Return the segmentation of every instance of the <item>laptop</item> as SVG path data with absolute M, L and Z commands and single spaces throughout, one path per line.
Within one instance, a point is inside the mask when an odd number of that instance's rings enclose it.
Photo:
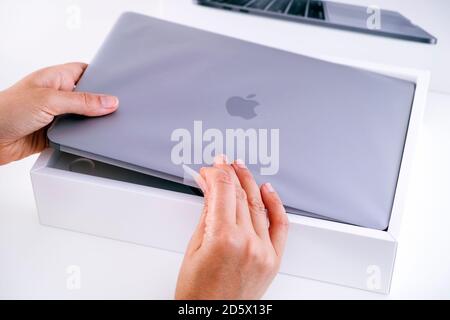
M 48 138 L 55 147 L 65 152 L 187 185 L 186 170 L 194 172 L 211 163 L 215 155 L 225 153 L 231 160 L 239 158 L 245 162 L 259 183 L 268 182 L 274 184 L 289 212 L 381 230 L 388 227 L 415 90 L 414 83 L 355 68 L 328 62 L 133 13 L 123 13 L 76 86 L 76 90 L 112 94 L 120 98 L 120 108 L 111 115 L 95 118 L 67 115 L 57 118 L 48 132 Z
M 430 44 L 436 44 L 438 39 L 421 28 L 399 13 L 394 11 L 384 10 L 374 7 L 364 7 L 329 1 L 307 0 L 198 0 L 199 4 L 206 6 L 265 16 L 275 18 L 305 23 L 351 31 Z

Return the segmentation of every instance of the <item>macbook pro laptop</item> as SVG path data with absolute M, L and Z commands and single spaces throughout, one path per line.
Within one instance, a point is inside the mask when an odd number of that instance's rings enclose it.
M 308 0 L 197 0 L 199 4 L 211 7 L 231 10 L 239 12 L 260 15 L 275 18 L 351 31 L 430 44 L 437 44 L 437 39 L 420 27 L 416 25 L 401 14 L 397 12 L 389 10 L 384 10 L 374 7 L 365 7 L 330 1 Z
M 415 90 L 414 83 L 355 68 L 332 63 L 176 24 L 134 13 L 125 13 L 119 19 L 77 85 L 76 90 L 117 95 L 120 101 L 120 108 L 111 115 L 96 118 L 68 115 L 57 118 L 47 134 L 53 145 L 62 151 L 184 184 L 186 168 L 195 171 L 210 163 L 212 157 L 223 152 L 231 159 L 242 158 L 253 173 L 258 183 L 271 182 L 291 212 L 382 230 L 388 227 Z

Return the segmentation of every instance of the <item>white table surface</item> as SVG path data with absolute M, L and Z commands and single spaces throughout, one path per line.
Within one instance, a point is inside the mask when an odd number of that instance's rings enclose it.
M 28 171 L 37 157 L 33 156 L 25 160 L 0 167 L 0 298 L 126 298 L 149 299 L 172 298 L 182 255 L 136 245 L 43 226 L 39 224 Z M 398 298 L 450 298 L 450 147 L 450 95 L 430 92 L 423 133 L 419 145 L 402 227 L 391 293 L 387 296 L 279 274 L 264 298 L 272 299 L 337 298 L 375 299 Z M 102 1 L 22 1 L 4 0 L 0 4 L 0 90 L 6 87 L 38 67 L 74 60 L 89 61 L 120 11 L 132 10 L 193 24 L 206 11 L 189 7 L 186 0 L 178 0 L 194 11 L 184 15 L 169 6 L 176 0 L 166 0 L 164 5 L 155 1 L 108 1 L 107 7 Z M 269 26 L 264 36 L 245 32 L 240 27 L 244 20 L 225 13 L 216 12 L 211 29 L 234 25 L 236 36 L 245 37 L 295 51 L 304 52 L 277 36 L 272 27 L 306 32 L 302 26 L 280 22 L 271 23 L 256 17 L 252 21 L 260 27 Z M 69 291 L 66 283 L 68 278 L 67 267 L 77 265 L 81 272 L 81 288 Z M 82 10 L 80 28 L 65 27 L 74 5 Z

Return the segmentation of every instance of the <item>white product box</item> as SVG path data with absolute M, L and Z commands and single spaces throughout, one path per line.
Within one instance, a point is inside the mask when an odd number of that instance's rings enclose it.
M 41 224 L 183 253 L 200 216 L 203 199 L 195 195 L 168 188 L 169 184 L 161 180 L 122 169 L 61 153 L 52 149 L 47 149 L 39 157 L 31 172 L 32 183 Z M 430 78 L 429 72 L 397 68 L 325 58 L 331 61 L 358 67 L 415 82 L 417 86 L 390 224 L 387 231 L 380 231 L 339 223 L 289 214 L 291 225 L 288 242 L 280 272 L 293 275 L 386 294 L 389 292 L 394 265 L 404 201 L 416 143 L 422 120 Z

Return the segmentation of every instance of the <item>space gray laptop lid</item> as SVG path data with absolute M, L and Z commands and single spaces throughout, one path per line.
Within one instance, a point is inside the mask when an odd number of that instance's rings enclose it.
M 68 115 L 58 118 L 48 132 L 49 140 L 64 151 L 180 182 L 185 181 L 186 168 L 196 170 L 210 162 L 215 154 L 226 153 L 230 159 L 242 158 L 260 183 L 271 182 L 280 194 L 285 205 L 307 214 L 365 227 L 383 230 L 388 227 L 405 142 L 415 88 L 413 83 L 354 68 L 331 63 L 132 13 L 126 13 L 121 16 L 78 84 L 76 90 L 112 94 L 120 98 L 120 108 L 114 114 L 97 118 Z

